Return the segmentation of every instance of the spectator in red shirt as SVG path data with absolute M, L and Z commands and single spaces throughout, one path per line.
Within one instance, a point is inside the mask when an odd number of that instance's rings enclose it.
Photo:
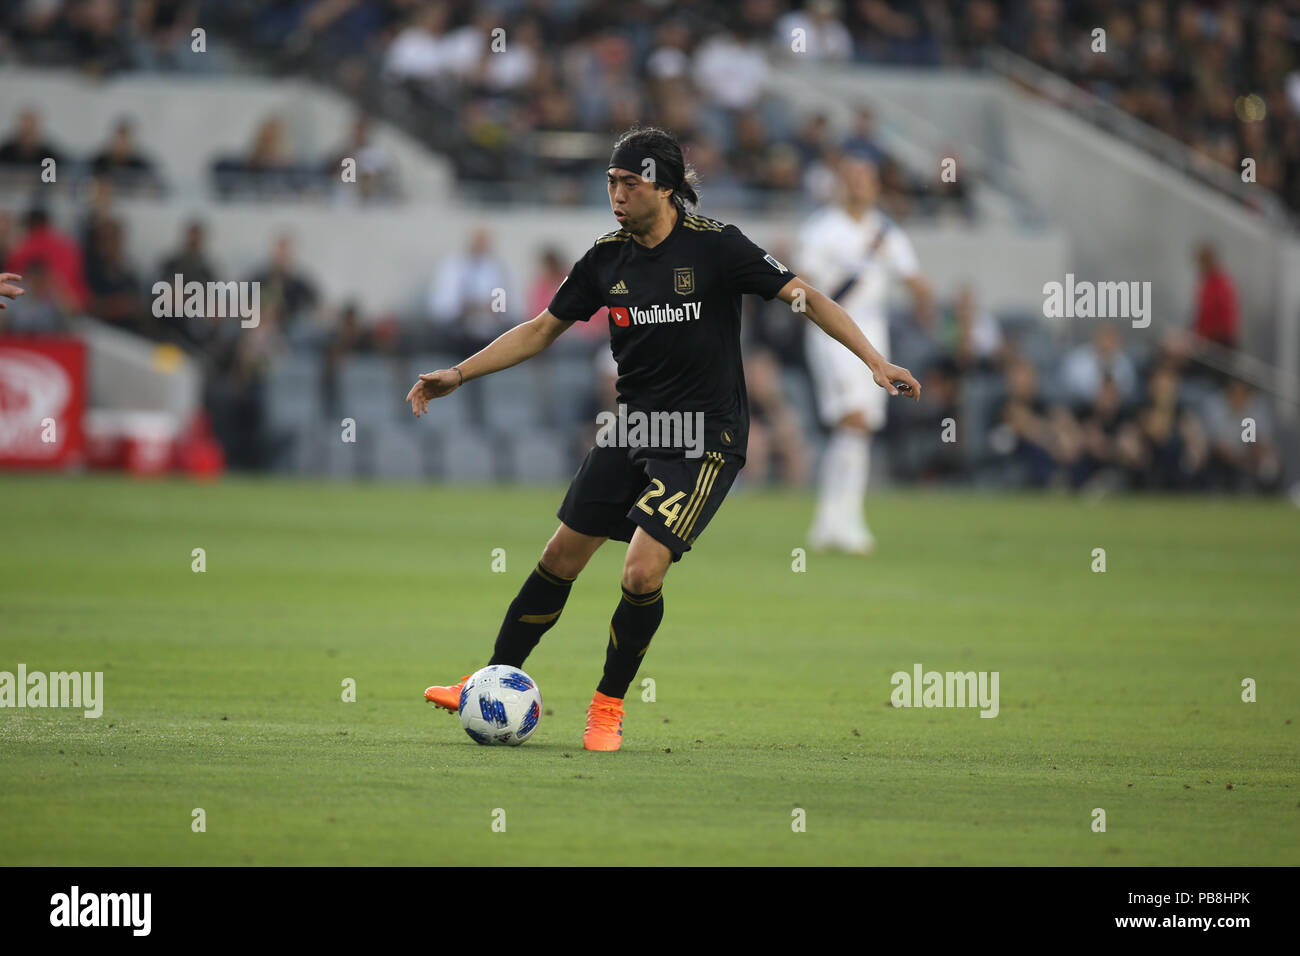
M 35 264 L 43 266 L 56 286 L 61 298 L 72 302 L 78 310 L 84 310 L 89 303 L 90 291 L 85 278 L 82 252 L 75 240 L 59 232 L 50 225 L 48 213 L 39 207 L 28 212 L 25 218 L 26 232 L 11 250 L 3 267 L 8 271 L 21 274 Z
M 1197 248 L 1196 254 L 1200 275 L 1197 310 L 1194 326 L 1195 335 L 1230 349 L 1236 349 L 1238 340 L 1239 310 L 1235 287 L 1230 276 L 1220 263 L 1214 246 L 1207 242 Z
M 528 315 L 536 316 L 547 308 L 555 292 L 567 277 L 567 267 L 559 250 L 553 246 L 547 246 L 541 250 L 539 257 L 539 269 L 529 286 Z M 604 318 L 604 309 L 599 309 L 592 317 L 593 321 L 575 323 L 571 333 L 575 338 L 585 341 L 593 341 L 597 339 L 608 339 L 608 330 L 606 324 L 596 320 Z

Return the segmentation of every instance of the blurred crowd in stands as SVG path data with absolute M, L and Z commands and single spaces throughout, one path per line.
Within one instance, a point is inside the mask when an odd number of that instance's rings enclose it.
M 260 318 L 256 328 L 243 329 L 239 321 L 189 317 L 161 318 L 155 314 L 155 282 L 172 283 L 174 275 L 183 275 L 185 282 L 227 281 L 232 277 L 212 261 L 205 247 L 205 226 L 197 219 L 186 224 L 174 250 L 151 268 L 130 261 L 125 221 L 114 213 L 110 181 L 99 180 L 82 219 L 62 229 L 40 205 L 18 216 L 0 206 L 0 267 L 22 275 L 26 296 L 0 315 L 0 335 L 55 334 L 68 331 L 73 320 L 84 315 L 153 341 L 180 346 L 198 362 L 204 374 L 205 401 L 214 429 L 235 468 L 260 468 L 267 463 L 262 432 L 264 379 L 273 362 L 298 342 L 317 347 L 318 328 L 336 325 L 338 338 L 346 338 L 347 322 L 326 322 L 316 285 L 295 263 L 291 237 L 278 237 L 264 264 L 242 279 L 260 284 Z
M 1034 15 L 1021 41 L 1013 49 L 1166 134 L 1192 147 L 1202 159 L 1241 174 L 1244 158 L 1255 160 L 1255 182 L 1280 195 L 1291 211 L 1300 211 L 1300 5 L 1293 1 L 1211 2 L 1204 0 L 1139 0 L 1121 3 L 1107 0 L 1049 1 L 1024 4 Z M 1093 30 L 1104 29 L 1105 55 L 1093 53 Z
M 161 196 L 165 193 L 164 185 L 154 163 L 141 153 L 136 143 L 134 123 L 129 117 L 117 120 L 100 148 L 89 156 L 72 156 L 58 143 L 51 141 L 45 133 L 40 112 L 34 106 L 20 110 L 10 131 L 0 135 L 0 187 L 31 190 L 36 183 L 57 181 L 58 176 L 78 180 L 103 179 L 135 195 Z M 56 178 L 48 178 L 51 171 Z
M 466 184 L 484 183 L 483 198 L 510 202 L 526 183 L 532 199 L 592 201 L 589 172 L 603 160 L 607 136 L 649 116 L 678 134 L 702 175 L 714 207 L 781 208 L 802 188 L 816 195 L 827 161 L 841 150 L 861 152 L 881 165 L 886 204 L 900 218 L 913 206 L 952 203 L 967 215 L 966 197 L 935 195 L 929 177 L 912 177 L 880 149 L 869 112 L 847 140 L 835 141 L 822 118 L 797 116 L 763 85 L 775 63 L 800 61 L 979 67 L 986 49 L 1006 48 L 1039 63 L 1238 173 L 1243 157 L 1255 159 L 1257 180 L 1300 210 L 1300 4 L 1293 0 L 1070 0 L 529 0 L 67 0 L 16 0 L 0 9 L 0 59 L 78 66 L 97 75 L 128 69 L 212 69 L 213 57 L 191 53 L 191 30 L 200 25 L 275 70 L 309 72 L 340 87 L 450 156 Z M 274 170 L 280 188 L 302 188 L 303 171 L 270 120 L 248 155 L 216 171 L 225 189 L 242 161 Z M 1105 30 L 1105 52 L 1094 52 L 1097 29 Z
M 211 158 L 211 190 L 219 199 L 327 195 L 338 186 L 340 163 L 353 158 L 364 201 L 401 201 L 395 159 L 372 141 L 370 116 L 388 117 L 453 159 L 463 184 L 485 183 L 484 200 L 529 201 L 602 202 L 609 135 L 650 117 L 679 134 L 703 181 L 706 209 L 805 210 L 829 200 L 839 157 L 864 156 L 880 167 L 882 210 L 893 218 L 974 215 L 967 187 L 912 178 L 883 148 L 870 107 L 859 105 L 852 128 L 837 135 L 823 113 L 799 114 L 763 90 L 765 77 L 782 60 L 977 67 L 988 47 L 1008 46 L 1234 169 L 1244 154 L 1257 159 L 1259 180 L 1300 209 L 1300 3 L 1114 0 L 916 0 L 677 2 L 666 0 L 508 0 L 476 4 L 422 0 L 19 0 L 0 6 L 0 61 L 71 66 L 101 76 L 124 70 L 212 70 L 213 61 L 193 54 L 190 31 L 201 26 L 256 68 L 317 76 L 351 94 L 359 110 L 345 141 L 322 157 L 301 155 L 282 116 L 263 116 L 245 151 Z M 266 374 L 289 351 L 319 356 L 323 408 L 335 412 L 338 372 L 356 355 L 470 354 L 512 324 L 539 313 L 566 274 L 573 250 L 541 249 L 531 276 L 511 275 L 486 229 L 475 232 L 463 252 L 431 266 L 424 308 L 415 316 L 366 316 L 354 302 L 325 303 L 286 234 L 245 279 L 261 282 L 261 321 L 254 331 L 208 320 L 157 320 L 151 308 L 153 283 L 179 273 L 196 282 L 234 279 L 205 249 L 205 224 L 191 220 L 162 263 L 136 262 L 115 197 L 168 195 L 158 164 L 138 147 L 132 118 L 105 118 L 107 135 L 97 151 L 75 156 L 47 136 L 35 103 L 0 131 L 0 198 L 0 237 L 0 268 L 23 273 L 28 296 L 0 317 L 0 332 L 52 331 L 83 314 L 189 351 L 205 368 L 206 406 L 234 467 L 264 468 L 271 459 L 264 423 Z M 1150 356 L 1129 352 L 1110 326 L 1070 354 L 1031 346 L 1042 317 L 995 317 L 982 310 L 970 288 L 954 289 L 928 328 L 901 319 L 894 358 L 918 371 L 928 387 L 920 407 L 903 406 L 884 434 L 895 474 L 915 479 L 990 476 L 1003 483 L 1080 488 L 1272 488 L 1280 481 L 1276 432 L 1264 401 L 1242 377 L 1212 375 L 1195 360 L 1199 342 L 1234 348 L 1239 316 L 1232 281 L 1208 245 L 1196 251 L 1201 278 L 1189 337 L 1170 337 Z M 791 404 L 790 385 L 805 375 L 801 323 L 784 306 L 746 301 L 747 371 L 754 414 L 748 480 L 805 482 L 810 468 L 808 402 Z M 58 223 L 28 198 L 35 171 L 51 157 L 84 187 L 80 221 Z M 578 323 L 560 342 L 595 361 L 592 409 L 612 400 L 605 322 Z M 1107 32 L 1105 56 L 1091 53 L 1092 30 Z M 1256 93 L 1248 108 L 1226 90 Z M 942 439 L 948 419 L 956 423 L 955 441 Z M 503 24 L 509 41 L 494 48 Z
M 891 317 L 892 358 L 917 372 L 925 388 L 920 404 L 891 403 L 889 422 L 876 441 L 884 443 L 891 476 L 902 481 L 941 482 L 956 480 L 999 486 L 1065 489 L 1097 494 L 1120 490 L 1267 492 L 1279 490 L 1283 475 L 1278 433 L 1267 396 L 1256 390 L 1244 374 L 1218 372 L 1198 358 L 1235 337 L 1238 317 L 1235 289 L 1210 245 L 1205 243 L 1195 251 L 1201 268 L 1197 311 L 1187 331 L 1168 331 L 1152 350 L 1124 341 L 1121 325 L 1101 320 L 1090 340 L 1062 353 L 1038 315 L 997 317 L 980 306 L 970 286 L 958 288 L 926 326 L 903 314 Z M 780 303 L 746 299 L 746 374 L 753 417 L 748 475 L 757 479 L 802 484 L 810 468 L 809 427 L 791 406 L 792 385 L 808 375 L 803 354 L 803 319 Z
M 289 144 L 286 120 L 279 114 L 270 114 L 259 123 L 246 150 L 236 154 L 215 156 L 210 165 L 211 189 L 219 199 L 338 198 L 370 204 L 395 201 L 402 197 L 397 167 L 391 155 L 372 141 L 370 117 L 358 112 L 344 140 L 325 156 L 308 159 L 297 157 Z M 124 116 L 114 120 L 103 145 L 91 155 L 75 155 L 46 134 L 39 109 L 31 105 L 20 110 L 11 129 L 0 135 L 0 189 L 30 190 L 35 183 L 57 181 L 90 191 L 106 188 L 129 197 L 164 197 L 169 191 L 156 162 L 142 151 L 136 140 L 134 118 Z M 58 179 L 41 179 L 41 174 L 52 161 Z
M 896 315 L 893 358 L 919 372 L 926 389 L 920 406 L 897 402 L 883 440 L 894 476 L 909 480 L 986 480 L 1003 485 L 1104 490 L 1119 489 L 1270 491 L 1282 481 L 1277 435 L 1267 401 L 1242 377 L 1215 374 L 1194 360 L 1199 348 L 1234 345 L 1239 321 L 1235 289 L 1211 245 L 1195 250 L 1200 270 L 1197 309 L 1186 333 L 1169 333 L 1150 356 L 1126 350 L 1118 324 L 1099 324 L 1091 340 L 1062 355 L 1037 315 L 1001 320 L 980 307 L 970 287 L 957 289 L 926 327 Z M 113 213 L 111 184 L 103 179 L 82 220 L 60 229 L 40 206 L 17 216 L 0 208 L 0 268 L 23 274 L 28 296 L 0 315 L 0 334 L 61 332 L 72 317 L 87 314 L 150 339 L 180 345 L 204 367 L 208 413 L 233 467 L 258 469 L 273 462 L 275 437 L 265 430 L 266 377 L 277 360 L 291 353 L 317 356 L 322 410 L 337 419 L 339 371 L 355 356 L 468 355 L 518 321 L 543 311 L 570 265 L 559 248 L 540 248 L 532 275 L 518 278 L 497 254 L 489 230 L 474 230 L 464 251 L 438 263 L 429 276 L 426 305 L 418 316 L 365 316 L 356 303 L 325 304 L 309 269 L 296 261 L 292 236 L 278 235 L 263 264 L 242 278 L 259 283 L 261 311 L 257 328 L 206 318 L 155 318 L 152 285 L 181 273 L 187 282 L 223 281 L 229 274 L 206 251 L 204 223 L 188 221 L 172 252 L 151 268 L 130 262 L 123 220 Z M 744 336 L 753 423 L 747 481 L 801 485 L 812 465 L 809 436 L 815 434 L 803 347 L 803 318 L 778 301 L 750 299 L 745 304 Z M 590 416 L 615 400 L 603 310 L 561 338 L 563 352 L 590 358 Z M 501 306 L 519 294 L 525 311 Z M 790 249 L 777 244 L 774 253 L 790 262 Z

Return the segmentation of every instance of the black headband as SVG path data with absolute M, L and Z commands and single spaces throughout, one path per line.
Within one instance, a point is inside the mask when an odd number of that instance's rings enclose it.
M 654 176 L 648 177 L 659 186 L 676 189 L 681 183 L 669 181 L 664 174 L 668 171 L 661 168 L 662 163 L 642 148 L 632 145 L 623 145 L 614 149 L 607 168 L 617 168 L 632 171 L 645 178 L 647 169 L 653 171 Z

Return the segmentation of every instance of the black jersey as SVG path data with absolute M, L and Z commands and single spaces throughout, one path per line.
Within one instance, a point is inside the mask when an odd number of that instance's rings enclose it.
M 552 299 L 549 312 L 563 321 L 585 321 L 602 305 L 608 308 L 611 349 L 618 368 L 618 400 L 631 411 L 703 413 L 704 449 L 745 455 L 749 418 L 740 344 L 741 294 L 755 293 L 770 301 L 795 275 L 747 238 L 737 227 L 681 211 L 670 234 L 655 247 L 647 250 L 622 229 L 600 237 L 573 268 Z

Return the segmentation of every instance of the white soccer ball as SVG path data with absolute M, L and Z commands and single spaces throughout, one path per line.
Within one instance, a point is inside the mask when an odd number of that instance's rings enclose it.
M 507 665 L 490 665 L 474 673 L 465 683 L 459 700 L 459 716 L 466 733 L 479 744 L 517 746 L 527 740 L 536 730 L 542 713 L 542 698 L 536 682 L 519 668 Z

